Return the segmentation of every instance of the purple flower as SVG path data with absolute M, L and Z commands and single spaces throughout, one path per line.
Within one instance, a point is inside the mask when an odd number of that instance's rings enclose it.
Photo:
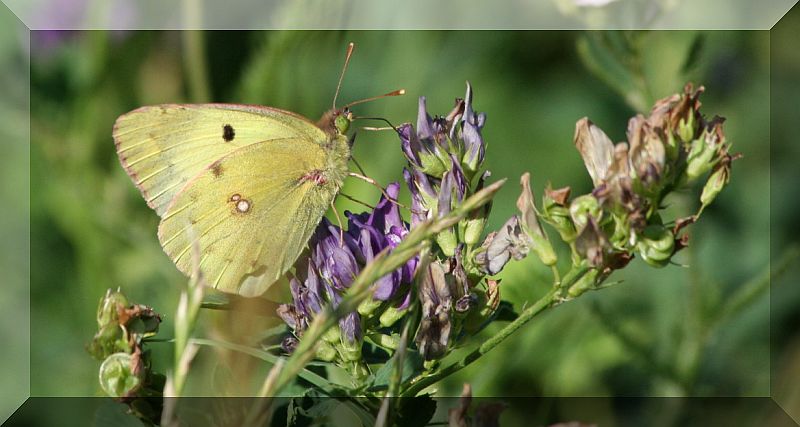
M 438 186 L 437 180 L 428 176 L 416 168 L 406 169 L 404 168 L 403 173 L 404 179 L 408 187 L 411 194 L 412 226 L 429 219 L 435 207 L 435 204 L 438 199 L 438 193 L 434 186 Z
M 481 135 L 481 130 L 486 122 L 486 113 L 477 114 L 472 110 L 472 90 L 471 85 L 467 82 L 467 90 L 465 98 L 465 108 L 463 118 L 462 136 L 464 145 L 464 154 L 463 161 L 465 166 L 473 173 L 477 171 L 484 160 L 485 154 L 485 144 Z

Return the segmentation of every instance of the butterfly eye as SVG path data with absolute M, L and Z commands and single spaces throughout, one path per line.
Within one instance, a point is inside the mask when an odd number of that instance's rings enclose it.
M 345 134 L 349 128 L 350 124 L 352 120 L 352 114 L 349 110 L 345 109 L 340 114 L 336 115 L 335 120 L 335 126 L 337 130 L 340 134 Z

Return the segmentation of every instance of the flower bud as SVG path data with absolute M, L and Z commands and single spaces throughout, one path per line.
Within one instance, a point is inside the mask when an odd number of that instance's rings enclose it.
M 473 111 L 472 106 L 472 86 L 467 82 L 467 90 L 464 102 L 464 106 L 462 136 L 464 148 L 463 165 L 471 177 L 481 168 L 485 155 L 485 144 L 480 132 L 485 123 L 486 119 L 485 113 L 478 114 Z
M 710 204 L 728 183 L 730 179 L 730 168 L 732 157 L 726 154 L 713 171 L 703 189 L 700 198 L 701 203 L 704 205 Z
M 685 119 L 680 119 L 678 125 L 677 133 L 679 137 L 682 141 L 687 142 L 692 141 L 695 137 L 695 130 L 694 115 L 690 115 Z
M 715 117 L 708 125 L 699 138 L 692 141 L 687 158 L 686 175 L 689 183 L 703 175 L 714 167 L 719 160 L 722 154 L 720 150 L 724 148 L 725 137 L 722 128 L 723 118 Z
M 482 209 L 478 209 L 474 212 L 478 213 L 475 217 L 466 219 L 463 223 L 464 236 L 463 237 L 463 242 L 470 247 L 479 243 L 484 230 L 487 218 L 487 212 L 491 203 L 487 203 Z
M 713 167 L 713 160 L 716 150 L 707 143 L 704 137 L 701 137 L 692 141 L 688 155 L 687 160 L 686 175 L 689 182 L 693 181 L 707 172 Z

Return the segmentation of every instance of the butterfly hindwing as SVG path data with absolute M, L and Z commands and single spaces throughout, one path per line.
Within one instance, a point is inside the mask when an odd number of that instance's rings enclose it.
M 159 227 L 159 238 L 164 249 L 182 272 L 190 274 L 193 264 L 192 255 L 194 244 L 199 249 L 201 270 L 208 284 L 220 290 L 250 296 L 259 295 L 289 269 L 299 255 L 331 201 L 334 193 L 327 192 L 310 180 L 303 179 L 310 171 L 321 170 L 325 167 L 326 154 L 320 146 L 304 138 L 273 139 L 241 148 L 215 161 L 184 186 L 166 210 Z

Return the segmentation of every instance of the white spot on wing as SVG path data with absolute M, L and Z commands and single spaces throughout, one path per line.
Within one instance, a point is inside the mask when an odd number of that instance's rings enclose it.
M 250 210 L 250 206 L 251 206 L 249 201 L 245 199 L 240 199 L 236 204 L 236 210 L 242 213 L 245 213 Z

